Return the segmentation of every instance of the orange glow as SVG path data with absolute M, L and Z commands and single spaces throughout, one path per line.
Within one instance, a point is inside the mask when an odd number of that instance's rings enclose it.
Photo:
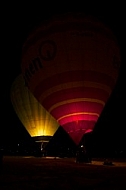
M 20 120 L 28 132 L 31 136 L 31 137 L 42 136 L 53 136 L 57 129 L 58 129 L 59 125 L 55 119 L 48 113 L 36 99 L 28 89 L 25 85 L 24 80 L 22 75 L 20 74 L 15 80 L 12 85 L 11 90 L 11 100 L 15 111 Z

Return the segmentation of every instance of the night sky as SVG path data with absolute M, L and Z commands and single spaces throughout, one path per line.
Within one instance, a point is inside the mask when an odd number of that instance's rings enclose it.
M 106 24 L 112 29 L 116 36 L 120 47 L 122 64 L 120 70 L 119 76 L 116 87 L 111 96 L 94 130 L 95 137 L 99 142 L 101 141 L 108 144 L 110 143 L 115 146 L 120 147 L 124 149 L 126 144 L 125 131 L 126 124 L 125 121 L 125 98 L 126 94 L 125 89 L 126 74 L 126 69 L 124 65 L 125 59 L 125 27 L 125 18 L 126 14 L 123 10 L 124 5 L 121 5 L 121 3 L 105 5 L 103 4 L 101 5 L 97 4 L 90 6 L 86 6 L 83 4 L 77 5 L 75 2 L 74 6 L 72 3 L 68 8 L 68 5 L 58 4 L 51 4 L 53 5 L 47 4 L 27 6 L 21 5 L 10 5 L 6 6 L 3 17 L 2 25 L 2 32 L 1 41 L 3 41 L 3 50 L 1 61 L 1 91 L 0 95 L 1 97 L 0 101 L 1 113 L 1 123 L 0 142 L 8 144 L 14 142 L 18 142 L 18 140 L 27 138 L 28 134 L 20 122 L 15 113 L 10 100 L 10 89 L 11 85 L 14 80 L 21 72 L 20 68 L 21 60 L 21 51 L 22 45 L 28 35 L 28 33 L 42 21 L 51 17 L 54 15 L 66 12 L 78 12 L 82 11 L 86 14 L 93 15 Z

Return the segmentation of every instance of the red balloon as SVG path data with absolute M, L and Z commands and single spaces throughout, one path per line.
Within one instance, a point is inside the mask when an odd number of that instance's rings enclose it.
M 27 86 L 37 99 L 49 112 L 69 134 L 76 144 L 78 145 L 84 134 L 93 131 L 96 123 L 117 81 L 120 63 L 120 51 L 115 37 L 110 29 L 96 19 L 82 15 L 84 14 L 68 14 L 58 17 L 51 20 L 38 27 L 32 34 L 31 33 L 23 46 L 21 68 Z

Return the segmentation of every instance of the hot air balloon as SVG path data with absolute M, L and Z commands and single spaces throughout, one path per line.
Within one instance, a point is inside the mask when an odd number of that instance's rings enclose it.
M 51 114 L 70 136 L 77 145 L 78 145 L 80 141 L 85 133 L 92 132 L 99 117 L 115 86 L 118 76 L 120 64 L 120 50 L 116 39 L 112 31 L 103 23 L 95 18 L 79 13 L 70 13 L 55 17 L 39 26 L 29 35 L 24 44 L 22 50 L 21 70 L 27 86 L 37 99 L 45 108 Z
M 39 142 L 48 143 L 58 128 L 59 126 L 58 122 L 54 119 L 36 99 L 33 95 L 28 89 L 25 85 L 25 82 L 23 77 L 21 73 L 20 75 L 18 75 L 12 84 L 10 93 L 11 97 L 11 101 L 14 109 L 18 117 L 23 125 L 26 129 L 30 135 L 37 143 L 37 141 Z

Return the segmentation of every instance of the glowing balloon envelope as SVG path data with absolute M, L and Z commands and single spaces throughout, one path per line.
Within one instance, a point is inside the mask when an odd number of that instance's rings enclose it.
M 67 14 L 63 16 L 53 19 L 49 22 L 45 23 L 37 28 L 28 38 L 24 44 L 22 52 L 22 56 L 21 69 L 27 86 L 37 99 L 49 112 L 69 134 L 76 144 L 78 144 L 85 133 L 92 131 L 116 83 L 120 64 L 120 51 L 113 33 L 103 24 L 95 19 L 83 16 L 83 14 Z
M 15 80 L 12 84 L 11 89 L 11 101 L 13 105 L 14 109 L 23 125 L 26 129 L 30 135 L 31 137 L 35 137 L 42 140 L 46 140 L 49 141 L 49 139 L 53 136 L 57 129 L 58 129 L 59 125 L 57 122 L 45 109 L 36 99 L 33 95 L 28 89 L 25 85 L 25 82 L 22 75 L 20 74 Z

